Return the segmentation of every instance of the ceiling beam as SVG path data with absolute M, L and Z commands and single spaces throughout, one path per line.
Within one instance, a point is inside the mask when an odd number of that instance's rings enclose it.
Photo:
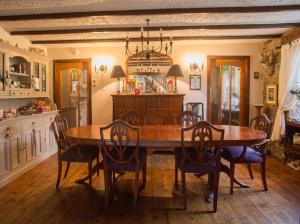
M 208 29 L 214 30 L 223 29 L 256 29 L 279 28 L 289 28 L 293 27 L 300 26 L 300 23 L 281 23 L 277 24 L 241 24 L 219 25 L 198 25 L 190 26 L 192 25 L 184 26 L 166 26 L 160 27 L 156 26 L 154 27 L 150 27 L 151 31 L 159 31 L 161 27 L 165 31 L 181 30 Z M 12 35 L 38 35 L 61 34 L 73 34 L 77 33 L 108 32 L 135 32 L 140 31 L 140 27 L 101 27 L 97 28 L 91 28 L 73 29 L 43 30 L 31 30 L 13 31 L 9 33 Z
M 52 19 L 57 19 L 78 18 L 96 16 L 140 16 L 169 14 L 202 13 L 255 13 L 276 12 L 285 11 L 300 10 L 300 4 L 296 5 L 289 5 L 267 6 L 261 6 L 239 7 L 225 7 L 203 8 L 176 8 L 154 9 L 142 9 L 134 10 L 104 11 L 76 12 L 54 13 L 33 14 L 11 15 L 0 16 L 0 21 L 20 21 L 29 20 Z
M 253 35 L 233 36 L 181 36 L 173 37 L 173 40 L 216 40 L 243 39 L 269 39 L 280 38 L 282 34 L 273 34 L 271 35 Z M 30 42 L 33 44 L 61 44 L 80 43 L 95 43 L 116 42 L 124 42 L 127 40 L 124 38 L 108 38 L 106 39 L 79 39 L 59 40 L 35 40 Z M 148 39 L 151 41 L 158 41 L 161 39 L 158 37 L 153 37 Z M 131 38 L 130 41 L 134 42 L 139 41 L 140 41 L 140 38 Z

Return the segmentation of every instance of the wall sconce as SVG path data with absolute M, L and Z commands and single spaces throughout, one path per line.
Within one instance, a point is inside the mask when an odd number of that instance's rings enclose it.
M 199 72 L 203 71 L 204 66 L 203 62 L 202 64 L 199 64 L 195 62 L 194 63 L 190 63 L 190 70 L 193 72 Z
M 96 73 L 102 72 L 100 73 L 105 74 L 107 71 L 107 65 L 106 64 L 104 65 L 95 65 L 94 70 Z

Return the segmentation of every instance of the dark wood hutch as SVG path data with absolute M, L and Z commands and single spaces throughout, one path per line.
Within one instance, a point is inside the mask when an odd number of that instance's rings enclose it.
M 169 124 L 173 123 L 173 119 L 174 115 L 179 114 L 183 111 L 183 104 L 184 94 L 165 94 L 161 95 L 147 94 L 140 95 L 112 95 L 113 103 L 113 120 L 118 118 L 121 115 L 129 111 L 138 111 L 141 115 L 145 116 L 147 120 L 147 124 Z

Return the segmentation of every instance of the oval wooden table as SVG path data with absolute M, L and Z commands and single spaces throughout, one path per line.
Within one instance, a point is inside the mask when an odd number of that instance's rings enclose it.
M 140 128 L 140 146 L 145 147 L 158 147 L 156 148 L 165 147 L 177 147 L 181 146 L 181 125 L 146 125 L 144 126 L 136 126 Z M 221 128 L 225 130 L 223 146 L 249 146 L 259 142 L 266 138 L 266 134 L 264 132 L 255 130 L 247 127 L 234 126 L 226 125 L 216 125 L 216 127 Z M 86 144 L 91 144 L 96 145 L 100 143 L 100 133 L 99 128 L 105 125 L 89 125 L 76 128 L 71 128 L 67 130 L 66 135 L 71 141 L 75 143 Z M 104 136 L 108 141 L 110 136 L 108 132 L 104 133 Z
M 181 126 L 177 125 L 147 125 L 145 126 L 138 126 L 140 129 L 140 146 L 145 147 L 152 148 L 152 152 L 154 148 L 161 148 L 160 151 L 165 150 L 172 148 L 181 146 Z M 223 146 L 250 146 L 259 142 L 260 142 L 267 137 L 265 132 L 245 127 L 225 125 L 216 125 L 217 127 L 225 130 L 224 137 Z M 66 135 L 72 143 L 85 144 L 100 145 L 100 132 L 99 128 L 105 125 L 90 125 L 88 126 L 84 126 L 77 128 L 71 128 L 66 131 Z M 226 173 L 229 177 L 229 169 L 226 165 L 222 164 L 222 171 Z M 109 131 L 103 134 L 109 145 L 110 134 Z M 93 169 L 93 174 L 102 167 L 98 163 Z M 250 187 L 240 182 L 235 179 L 234 182 L 242 187 Z M 76 182 L 82 182 L 89 178 L 85 178 Z

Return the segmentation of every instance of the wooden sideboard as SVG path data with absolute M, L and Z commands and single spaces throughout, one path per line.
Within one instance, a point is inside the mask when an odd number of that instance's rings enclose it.
M 183 111 L 183 104 L 184 94 L 166 94 L 164 95 L 112 95 L 113 103 L 113 120 L 117 119 L 121 115 L 127 112 L 132 111 L 138 111 L 141 115 L 146 116 L 147 124 L 169 124 L 173 123 L 173 119 L 174 115 L 179 114 Z

